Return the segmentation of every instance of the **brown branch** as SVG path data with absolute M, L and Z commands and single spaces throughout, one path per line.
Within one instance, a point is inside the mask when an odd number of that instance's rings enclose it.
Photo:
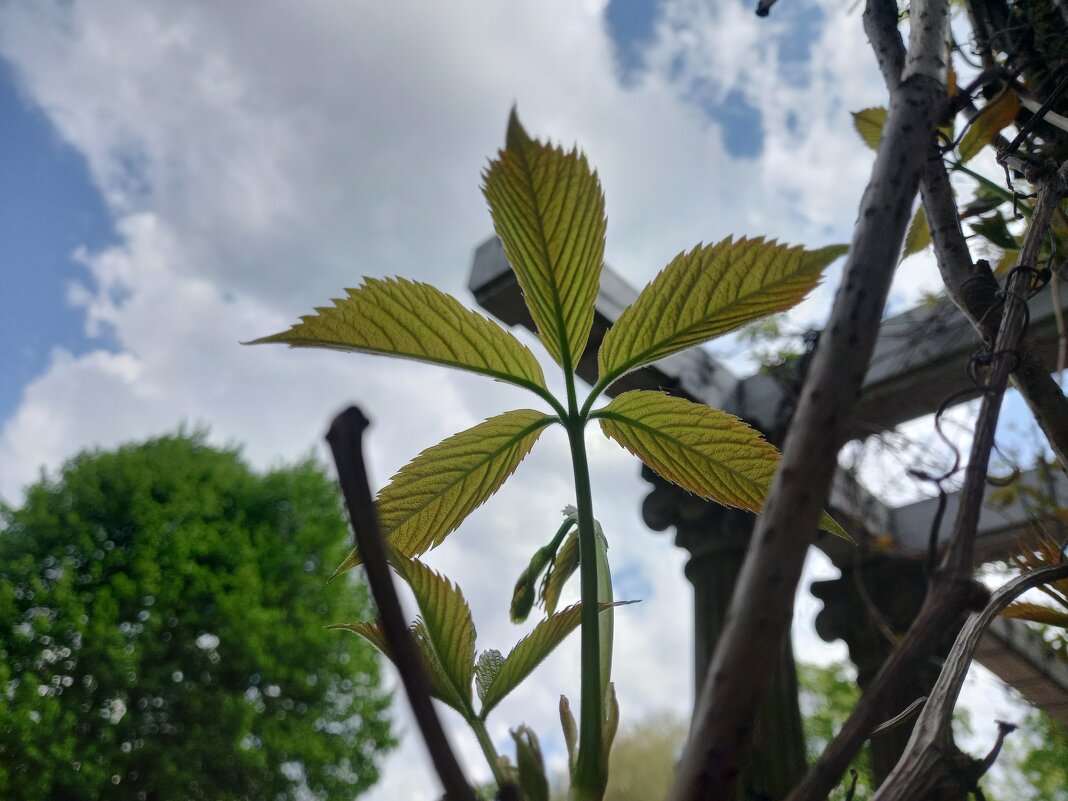
M 1031 286 L 1031 274 L 1024 269 L 1012 273 L 1006 293 L 1013 299 L 1006 306 L 995 343 L 960 499 L 958 511 L 948 549 L 919 614 L 899 646 L 888 658 L 835 738 L 803 781 L 789 796 L 788 801 L 817 801 L 829 793 L 883 714 L 891 690 L 900 676 L 914 669 L 926 658 L 960 613 L 985 601 L 985 590 L 971 579 L 976 529 L 981 508 L 987 468 L 1002 399 L 1027 319 L 1026 302 Z M 1064 192 L 1064 179 L 1058 172 L 1039 182 L 1039 196 L 1021 250 L 1019 266 L 1033 265 L 1053 211 Z
M 888 117 L 867 190 L 863 197 L 843 277 L 828 324 L 821 339 L 785 442 L 781 462 L 755 530 L 735 591 L 722 635 L 700 695 L 691 731 L 669 799 L 676 801 L 730 798 L 751 731 L 756 704 L 765 690 L 791 620 L 794 597 L 806 551 L 811 544 L 837 462 L 837 452 L 848 437 L 860 389 L 868 365 L 929 144 L 945 97 L 943 51 L 948 5 L 947 0 L 915 0 L 912 44 L 918 50 L 907 57 L 901 82 L 891 93 Z M 868 0 L 891 4 L 894 0 Z
M 1013 600 L 1028 589 L 1068 576 L 1068 563 L 1022 574 L 997 590 L 981 613 L 973 615 L 958 636 L 927 702 L 915 726 L 912 737 L 898 763 L 871 801 L 912 801 L 923 798 L 950 777 L 945 775 L 956 768 L 946 764 L 945 755 L 952 750 L 951 725 L 953 711 L 975 651 L 988 625 Z M 975 775 L 970 778 L 973 784 L 990 766 L 997 752 L 996 747 L 989 757 L 974 762 Z
M 449 801 L 476 801 L 476 796 L 465 778 L 448 741 L 431 699 L 428 680 L 422 666 L 422 656 L 409 629 L 392 581 L 386 547 L 380 531 L 368 481 L 362 449 L 362 434 L 370 423 L 359 409 L 353 406 L 340 413 L 334 420 L 326 437 L 337 467 L 339 482 L 349 513 L 357 545 L 363 558 L 369 585 L 377 607 L 385 638 L 407 694 L 413 713 Z

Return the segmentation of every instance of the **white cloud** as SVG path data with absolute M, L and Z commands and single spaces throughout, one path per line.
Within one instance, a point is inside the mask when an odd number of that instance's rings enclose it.
M 116 222 L 117 245 L 81 256 L 87 279 L 69 294 L 85 311 L 89 336 L 105 335 L 110 346 L 76 357 L 57 351 L 47 372 L 25 388 L 22 405 L 0 428 L 0 494 L 13 502 L 43 464 L 53 469 L 79 450 L 173 430 L 182 421 L 211 424 L 215 441 L 241 443 L 259 467 L 318 448 L 330 414 L 356 399 L 376 424 L 369 437 L 372 473 L 380 483 L 419 450 L 492 414 L 533 402 L 519 390 L 413 363 L 237 344 L 279 329 L 367 275 L 397 274 L 429 280 L 463 297 L 472 250 L 491 230 L 479 189 L 479 172 L 501 143 L 507 112 L 515 101 L 530 131 L 583 145 L 605 184 L 609 220 L 607 260 L 637 285 L 646 282 L 679 250 L 732 233 L 765 234 L 814 245 L 847 238 L 871 157 L 851 129 L 848 111 L 878 102 L 883 94 L 858 19 L 843 3 L 828 1 L 806 84 L 787 84 L 767 36 L 783 33 L 731 3 L 712 15 L 702 3 L 673 3 L 644 75 L 631 89 L 618 85 L 598 2 L 463 3 L 262 2 L 252 12 L 239 4 L 99 1 L 0 6 L 0 51 L 64 138 L 83 154 Z M 615 445 L 592 444 L 596 510 L 612 538 L 612 564 L 640 576 L 647 598 L 618 612 L 617 680 L 625 716 L 670 706 L 680 712 L 691 702 L 691 591 L 680 575 L 685 553 L 641 525 L 637 507 L 646 490 L 634 462 Z M 483 647 L 507 647 L 522 632 L 505 620 L 511 585 L 534 549 L 556 529 L 559 507 L 573 499 L 563 437 L 550 431 L 510 484 L 429 560 L 461 582 L 473 607 Z M 558 749 L 557 695 L 566 691 L 577 703 L 577 642 L 567 644 L 490 721 L 498 745 L 507 742 L 506 722 L 527 721 Z M 686 82 L 699 78 L 723 95 L 737 87 L 764 114 L 764 154 L 756 160 L 730 159 L 714 122 L 686 98 Z M 372 798 L 431 797 L 429 772 L 406 761 L 422 749 L 411 732 Z M 827 306 L 828 288 L 804 312 L 810 319 Z M 476 766 L 477 746 L 464 734 L 462 752 Z M 682 75 L 671 67 L 680 52 L 689 55 Z

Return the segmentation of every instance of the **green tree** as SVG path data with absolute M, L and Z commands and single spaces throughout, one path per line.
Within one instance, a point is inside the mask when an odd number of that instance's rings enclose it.
M 85 452 L 69 462 L 55 479 L 43 478 L 29 489 L 23 508 L 0 508 L 0 795 L 6 799 L 212 799 L 350 798 L 378 780 L 377 760 L 393 745 L 376 656 L 367 644 L 323 627 L 365 617 L 369 606 L 364 586 L 356 582 L 325 583 L 329 570 L 346 554 L 346 531 L 334 487 L 312 460 L 257 476 L 234 451 L 209 448 L 202 434 L 178 434 L 108 452 Z
M 1019 725 L 1020 729 L 1008 738 L 1002 755 L 997 764 L 995 789 L 999 798 L 1024 798 L 1036 801 L 1068 801 L 1068 731 L 1040 710 L 1030 709 Z
M 817 759 L 848 718 L 860 697 L 860 692 L 850 665 L 844 662 L 825 666 L 798 664 L 798 679 L 804 724 L 806 747 L 810 761 Z M 852 768 L 858 772 L 857 784 L 854 797 L 859 800 L 870 796 L 874 790 L 874 781 L 870 765 L 870 757 L 866 744 L 861 753 L 854 761 Z M 846 797 L 852 779 L 847 775 L 843 785 L 839 785 L 829 797 L 834 801 L 840 801 Z

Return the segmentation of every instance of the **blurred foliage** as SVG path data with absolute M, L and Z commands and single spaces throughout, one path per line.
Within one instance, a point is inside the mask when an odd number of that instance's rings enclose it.
M 812 341 L 810 332 L 797 331 L 785 314 L 778 314 L 745 326 L 738 333 L 739 342 L 747 344 L 747 356 L 759 365 L 762 372 L 774 375 L 788 373 L 811 347 Z
M 371 648 L 356 638 L 323 629 L 325 624 L 367 617 L 370 608 L 364 586 L 353 581 L 326 585 L 325 577 L 346 552 L 347 533 L 333 484 L 311 460 L 259 476 L 251 472 L 236 452 L 209 448 L 202 434 L 177 434 L 108 452 L 86 452 L 69 461 L 56 479 L 43 478 L 29 489 L 22 509 L 0 509 L 0 785 L 3 799 L 145 799 L 349 799 L 378 780 L 377 761 L 394 743 L 386 713 L 390 697 L 380 689 L 379 666 Z
M 825 666 L 797 664 L 800 699 L 808 759 L 812 762 L 820 755 L 847 719 L 859 699 L 860 693 L 851 664 L 843 662 Z M 850 766 L 858 772 L 858 778 L 854 798 L 859 801 L 872 795 L 874 788 L 868 745 L 866 745 Z M 848 773 L 842 782 L 829 797 L 830 801 L 840 801 L 845 798 L 851 781 Z
M 688 730 L 687 723 L 674 714 L 662 713 L 646 717 L 620 730 L 614 742 L 609 763 L 609 781 L 603 801 L 647 801 L 666 797 L 671 786 L 677 761 Z M 565 801 L 567 782 L 565 775 L 560 775 L 554 783 L 552 801 Z
M 1030 518 L 1031 535 L 1020 540 L 1018 552 L 1010 556 L 1009 565 L 1024 573 L 1053 566 L 1063 561 L 1068 541 L 1068 507 L 1058 495 L 1054 472 L 1060 469 L 1055 462 L 1040 454 L 1033 472 L 1025 474 L 1016 469 L 1011 478 L 990 492 L 986 502 L 987 507 L 1002 510 L 1017 507 Z M 1020 601 L 1010 604 L 1001 614 L 1006 617 L 1021 619 L 1034 623 L 1058 658 L 1068 661 L 1068 579 L 1061 579 L 1041 586 L 1031 597 L 1044 593 L 1043 603 Z
M 1000 793 L 1002 798 L 1025 797 L 1034 801 L 1068 801 L 1068 732 L 1044 713 L 1032 709 L 1020 724 L 1020 732 L 1008 741 L 1002 760 L 1007 775 L 1005 783 L 1009 791 Z M 1010 791 L 1022 786 L 1030 788 L 1028 792 L 1022 793 Z

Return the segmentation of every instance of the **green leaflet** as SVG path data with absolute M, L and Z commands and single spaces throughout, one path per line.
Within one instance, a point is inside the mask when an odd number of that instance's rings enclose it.
M 513 690 L 581 623 L 581 603 L 576 603 L 542 621 L 525 637 L 518 642 L 501 664 L 491 682 L 485 690 L 479 717 L 484 720 L 489 712 Z M 607 609 L 610 605 L 600 604 L 601 609 Z M 628 602 L 620 602 L 610 606 L 618 606 Z
M 410 628 L 423 658 L 423 666 L 429 682 L 431 694 L 461 714 L 468 714 L 470 703 L 464 704 L 463 700 L 458 694 L 433 651 L 425 625 L 422 620 L 416 620 Z M 349 624 L 334 624 L 327 628 L 351 631 L 367 640 L 393 662 L 393 657 L 389 650 L 379 620 Z
M 931 234 L 922 203 L 916 211 L 905 238 L 902 258 L 918 253 L 931 244 Z
M 412 633 L 425 659 L 424 665 L 430 680 L 431 690 L 434 695 L 461 714 L 466 716 L 470 709 L 469 691 L 462 696 L 454 686 L 434 647 L 433 642 L 425 623 L 422 619 L 416 619 L 411 626 Z
M 506 145 L 484 173 L 484 191 L 498 236 L 520 285 L 541 339 L 553 359 L 567 370 L 573 371 L 584 349 L 591 328 L 602 263 L 606 225 L 603 194 L 596 173 L 591 171 L 584 155 L 575 150 L 565 152 L 530 138 L 522 127 L 513 108 L 508 127 Z
M 365 621 L 351 624 L 334 624 L 327 626 L 328 629 L 345 630 L 356 633 L 365 639 L 384 655 L 392 660 L 391 652 L 387 644 L 384 632 L 379 621 Z
M 1009 229 L 1007 222 L 1000 212 L 995 211 L 992 215 L 985 217 L 980 217 L 970 224 L 972 233 L 981 236 L 1002 250 L 1019 250 L 1020 244 Z
M 549 784 L 545 774 L 545 766 L 539 742 L 534 732 L 525 725 L 520 725 L 517 729 L 511 730 L 510 733 L 516 745 L 516 758 L 519 788 L 521 788 L 524 801 L 549 801 L 550 797 Z
M 294 347 L 319 347 L 409 358 L 470 371 L 535 390 L 547 391 L 542 371 L 533 354 L 511 334 L 493 322 L 468 309 L 455 299 L 432 286 L 403 279 L 366 279 L 362 287 L 347 290 L 348 297 L 334 300 L 334 307 L 317 308 L 317 314 L 305 316 L 287 331 L 258 339 L 248 344 L 284 343 Z
M 480 654 L 475 666 L 475 679 L 477 693 L 480 701 L 484 701 L 487 689 L 491 685 L 500 669 L 504 659 L 503 655 L 497 649 L 487 649 Z
M 394 552 L 391 559 L 392 566 L 411 588 L 416 599 L 425 626 L 428 642 L 444 675 L 470 714 L 471 708 L 471 688 L 474 677 L 476 632 L 469 607 L 460 589 L 452 582 L 418 561 Z
M 688 253 L 680 253 L 643 291 L 606 334 L 598 354 L 599 382 L 608 382 L 633 369 L 738 328 L 754 320 L 795 306 L 817 283 L 824 268 L 847 249 L 843 246 L 830 246 L 812 252 L 759 238 L 734 241 L 729 237 L 716 245 L 698 246 Z
M 881 140 L 887 116 L 887 109 L 883 107 L 871 107 L 853 113 L 854 125 L 863 140 L 871 149 L 876 150 Z
M 621 394 L 593 416 L 600 418 L 603 432 L 664 478 L 702 497 L 724 505 L 758 513 L 762 507 L 779 459 L 779 452 L 756 431 L 739 419 L 722 411 L 660 392 L 635 390 Z M 848 534 L 825 512 L 819 522 L 822 529 L 848 539 Z
M 541 586 L 541 598 L 546 614 L 552 615 L 556 610 L 563 587 L 579 566 L 579 554 L 578 533 L 577 528 L 570 533 L 561 546 L 551 567 L 546 573 Z
M 1001 130 L 1014 122 L 1021 108 L 1017 95 L 1012 90 L 1006 90 L 994 101 L 986 105 L 974 119 L 960 142 L 959 149 L 961 163 L 966 163 L 994 140 Z
M 455 435 L 424 451 L 399 471 L 379 494 L 376 503 L 382 534 L 394 549 L 406 556 L 417 556 L 438 545 L 475 509 L 496 492 L 530 450 L 544 428 L 557 419 L 530 409 L 506 412 Z M 362 560 L 357 550 L 353 550 L 333 574 L 332 578 L 360 564 Z

